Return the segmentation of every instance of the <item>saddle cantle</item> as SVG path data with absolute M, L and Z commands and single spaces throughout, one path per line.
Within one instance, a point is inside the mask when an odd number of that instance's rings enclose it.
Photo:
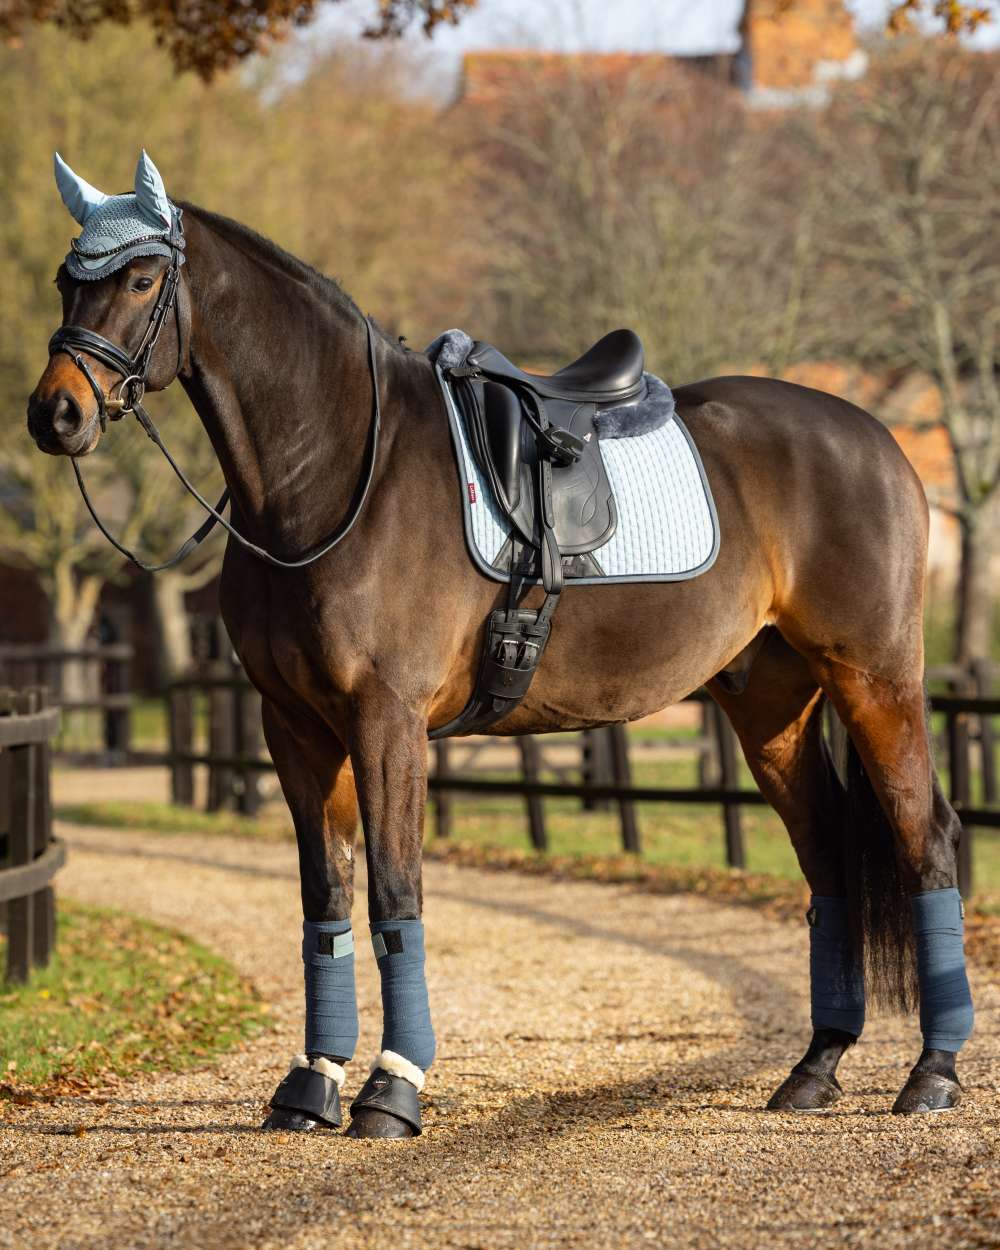
M 617 513 L 594 419 L 602 408 L 620 405 L 645 394 L 643 345 L 636 334 L 624 329 L 609 333 L 573 363 L 549 377 L 523 372 L 490 344 L 475 342 L 462 363 L 445 369 L 466 422 L 473 456 L 512 526 L 509 559 L 510 577 L 507 607 L 491 614 L 477 683 L 470 702 L 457 718 L 431 733 L 431 738 L 480 731 L 510 713 L 525 695 L 548 640 L 552 615 L 563 587 L 564 565 L 603 546 L 616 531 Z M 519 608 L 519 599 L 527 580 L 540 576 L 547 597 L 538 612 Z

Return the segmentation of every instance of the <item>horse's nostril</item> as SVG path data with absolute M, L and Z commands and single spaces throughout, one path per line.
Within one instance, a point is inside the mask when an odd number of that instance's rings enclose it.
M 57 398 L 52 410 L 51 422 L 54 433 L 64 436 L 76 433 L 80 428 L 83 419 L 83 415 L 76 401 L 68 393 L 64 393 Z

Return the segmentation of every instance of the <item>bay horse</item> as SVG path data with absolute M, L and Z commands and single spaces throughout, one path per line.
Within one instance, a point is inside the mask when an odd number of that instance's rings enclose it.
M 208 432 L 231 495 L 232 523 L 247 539 L 292 562 L 352 516 L 351 534 L 307 568 L 274 568 L 230 538 L 221 579 L 221 611 L 234 647 L 263 700 L 264 733 L 294 822 L 300 862 L 307 1014 L 306 1048 L 278 1088 L 266 1126 L 305 1131 L 340 1124 L 339 1093 L 357 1036 L 350 923 L 357 810 L 363 821 L 370 923 L 383 986 L 384 1048 L 352 1109 L 351 1135 L 408 1137 L 420 1133 L 418 1093 L 435 1050 L 423 972 L 421 865 L 429 731 L 459 714 L 473 687 L 484 621 L 506 592 L 477 571 L 466 549 L 454 453 L 438 380 L 429 359 L 374 329 L 338 285 L 242 225 L 189 204 L 168 202 L 152 162 L 153 210 L 170 231 L 183 213 L 184 263 L 175 271 L 176 298 L 148 348 L 148 330 L 172 264 L 169 248 L 141 248 L 104 273 L 99 252 L 81 278 L 82 241 L 57 273 L 65 327 L 81 328 L 133 358 L 147 349 L 145 385 L 157 391 L 178 378 Z M 920 482 L 888 430 L 871 415 L 833 395 L 776 380 L 732 375 L 680 386 L 675 403 L 702 456 L 719 512 L 721 548 L 712 569 L 686 582 L 568 587 L 543 664 L 522 705 L 489 732 L 501 735 L 551 732 L 633 721 L 706 686 L 731 720 L 757 783 L 786 826 L 813 897 L 809 913 L 813 1035 L 805 1053 L 767 1105 L 778 1112 L 824 1110 L 842 1095 L 836 1066 L 862 1031 L 866 996 L 911 1009 L 919 997 L 924 1047 L 893 1108 L 901 1113 L 951 1109 L 962 1097 L 954 1060 L 973 1023 L 956 883 L 957 816 L 942 793 L 930 756 L 923 678 L 922 615 L 929 512 Z M 42 452 L 79 458 L 94 452 L 124 367 L 78 343 L 57 343 L 28 405 L 28 429 Z M 850 735 L 846 777 L 834 766 L 821 731 L 825 695 Z M 81 180 L 63 198 L 82 223 L 107 201 Z M 373 410 L 380 416 L 380 440 L 372 450 Z

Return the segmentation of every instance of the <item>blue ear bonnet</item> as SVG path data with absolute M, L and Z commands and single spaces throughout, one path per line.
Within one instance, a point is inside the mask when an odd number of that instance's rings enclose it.
M 65 262 L 70 276 L 78 280 L 91 281 L 104 278 L 140 256 L 171 256 L 171 244 L 183 248 L 179 211 L 171 203 L 171 226 L 169 230 L 160 222 L 153 222 L 142 210 L 135 195 L 130 193 L 110 197 L 89 215 L 79 236 L 73 240 Z
M 107 196 L 75 173 L 57 152 L 54 157 L 55 180 L 65 206 L 83 228 L 66 259 L 67 270 L 74 279 L 88 281 L 101 279 L 118 270 L 137 257 L 159 255 L 170 257 L 173 250 L 184 248 L 181 212 L 168 198 L 161 174 L 143 149 L 136 167 L 134 193 Z

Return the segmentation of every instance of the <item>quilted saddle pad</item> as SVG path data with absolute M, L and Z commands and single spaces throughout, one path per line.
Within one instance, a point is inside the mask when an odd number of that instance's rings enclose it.
M 658 429 L 633 437 L 601 439 L 601 452 L 618 510 L 618 525 L 608 541 L 585 558 L 586 571 L 579 577 L 573 565 L 566 571 L 573 584 L 676 581 L 692 578 L 708 570 L 717 558 L 720 538 L 716 508 L 699 452 L 677 412 Z M 508 582 L 510 523 L 501 511 L 471 452 L 464 419 L 453 399 L 450 387 L 438 368 L 455 450 L 467 545 L 474 563 L 488 578 Z

